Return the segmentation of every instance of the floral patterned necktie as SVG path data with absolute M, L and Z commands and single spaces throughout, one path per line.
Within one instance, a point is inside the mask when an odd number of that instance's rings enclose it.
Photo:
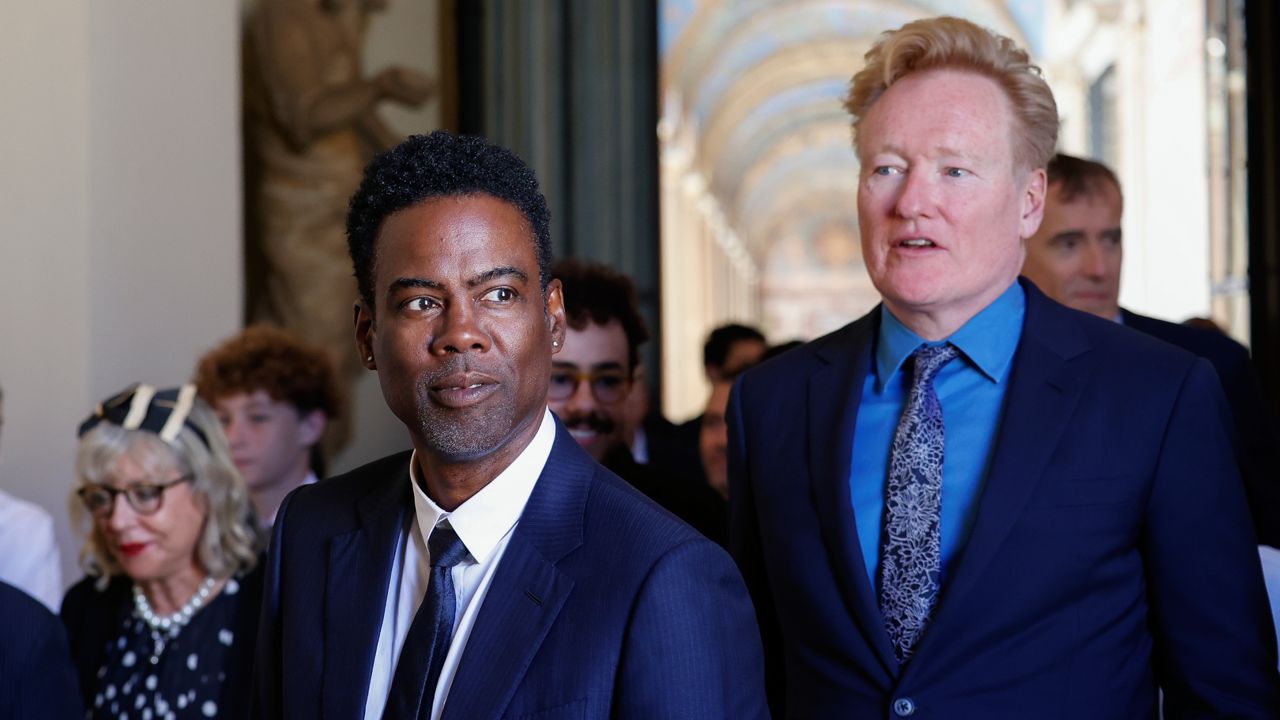
M 914 354 L 913 378 L 904 410 L 892 440 L 884 514 L 879 603 L 889 637 L 901 664 L 908 660 L 933 611 L 939 592 L 941 566 L 940 534 L 941 487 L 944 451 L 944 433 L 942 409 L 933 386 L 934 379 L 942 367 L 959 355 L 957 349 L 949 344 L 919 348 Z

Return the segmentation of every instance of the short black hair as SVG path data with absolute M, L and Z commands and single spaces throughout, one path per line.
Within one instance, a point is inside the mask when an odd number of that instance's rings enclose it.
M 351 199 L 347 219 L 348 246 L 360 294 L 370 313 L 375 313 L 373 279 L 377 236 L 386 217 L 428 199 L 485 194 L 509 203 L 522 213 L 533 236 L 542 289 L 546 290 L 551 267 L 550 211 L 533 172 L 515 153 L 478 137 L 455 135 L 439 130 L 426 135 L 414 135 L 395 147 L 375 157 L 365 170 L 361 184 Z
M 722 367 L 728 356 L 733 344 L 742 341 L 757 341 L 765 344 L 765 338 L 762 333 L 754 328 L 739 324 L 727 324 L 713 329 L 707 339 L 703 349 L 703 358 L 704 366 Z
M 1123 194 L 1118 178 L 1112 170 L 1104 164 L 1093 160 L 1057 153 L 1047 165 L 1047 182 L 1050 187 L 1057 186 L 1059 195 L 1063 203 L 1070 203 L 1081 197 L 1105 196 L 1107 182 L 1114 187 L 1117 193 Z
M 629 370 L 634 373 L 639 361 L 637 348 L 649 339 L 647 327 L 640 313 L 635 285 L 630 278 L 603 264 L 567 257 L 554 265 L 553 276 L 561 282 L 567 324 L 574 330 L 583 330 L 590 321 L 600 326 L 617 319 L 625 334 L 628 345 Z

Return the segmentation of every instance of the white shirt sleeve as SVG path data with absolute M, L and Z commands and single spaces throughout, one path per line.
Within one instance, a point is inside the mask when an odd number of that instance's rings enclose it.
M 0 492 L 0 579 L 20 589 L 38 599 L 56 614 L 59 610 L 62 596 L 62 584 L 60 560 L 51 516 L 39 506 Z

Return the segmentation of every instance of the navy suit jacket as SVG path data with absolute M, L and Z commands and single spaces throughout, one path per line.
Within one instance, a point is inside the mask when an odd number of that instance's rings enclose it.
M 737 570 L 727 554 L 593 461 L 558 422 L 554 446 L 492 580 L 456 673 L 442 717 L 449 720 L 487 720 L 493 718 L 767 718 L 760 641 L 752 606 Z M 332 480 L 298 489 L 284 501 L 275 525 L 260 633 L 254 703 L 258 716 L 268 718 L 361 718 L 363 713 L 392 564 L 393 547 L 413 517 L 408 452 L 386 458 Z
M 84 717 L 76 676 L 63 626 L 53 614 L 38 601 L 9 584 L 0 582 L 0 719 L 38 718 L 52 720 L 77 720 Z
M 1219 377 L 1235 422 L 1241 471 L 1244 479 L 1247 499 L 1259 542 L 1280 548 L 1280 441 L 1247 349 L 1229 337 L 1215 332 L 1168 322 L 1122 310 L 1124 324 L 1209 360 Z
M 1206 362 L 1132 330 L 1059 306 L 1026 282 L 1026 318 L 1010 376 L 1003 415 L 974 524 L 912 659 L 900 669 L 893 654 L 859 545 L 848 487 L 855 421 L 878 327 L 878 312 L 745 373 L 732 393 L 729 410 L 732 545 L 761 618 L 774 714 L 793 718 L 894 717 L 894 703 L 917 718 L 1154 719 L 1158 684 L 1165 690 L 1166 717 L 1280 718 L 1275 641 L 1258 559 L 1227 431 L 1219 383 Z

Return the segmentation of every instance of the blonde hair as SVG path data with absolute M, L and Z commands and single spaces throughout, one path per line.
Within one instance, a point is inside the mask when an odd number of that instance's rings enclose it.
M 1014 167 L 1027 170 L 1045 167 L 1055 152 L 1059 123 L 1057 107 L 1051 90 L 1043 78 L 1040 68 L 1030 62 L 1029 55 L 1012 40 L 966 20 L 953 17 L 937 17 L 910 22 L 896 30 L 885 32 L 865 56 L 866 64 L 852 79 L 844 105 L 853 117 L 854 144 L 858 142 L 859 125 L 874 104 L 893 83 L 912 73 L 943 68 L 973 72 L 991 79 L 1001 88 L 1008 99 L 1018 126 L 1013 148 Z
M 167 443 L 156 434 L 145 430 L 129 430 L 110 422 L 101 422 L 80 439 L 76 460 L 76 470 L 79 486 L 104 483 L 116 458 L 131 452 L 149 473 L 157 475 L 170 470 L 192 477 L 191 490 L 206 509 L 204 525 L 195 549 L 196 558 L 201 567 L 213 577 L 227 577 L 254 568 L 261 544 L 246 485 L 232 462 L 225 437 L 214 413 L 204 401 L 197 398 L 186 421 L 200 430 L 208 441 L 207 445 L 185 422 L 172 444 Z M 112 555 L 97 522 L 93 522 L 73 490 L 70 500 L 72 515 L 81 526 L 88 520 L 91 526 L 80 554 L 80 566 L 88 575 L 100 577 L 99 586 L 123 571 Z

